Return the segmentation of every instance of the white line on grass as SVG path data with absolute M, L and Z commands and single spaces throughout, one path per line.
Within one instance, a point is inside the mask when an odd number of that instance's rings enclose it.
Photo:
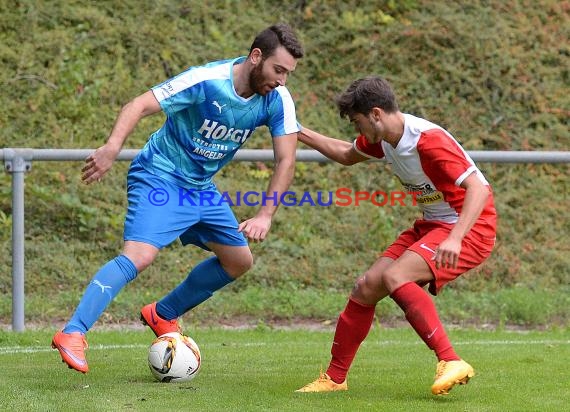
M 570 344 L 570 340 L 530 340 L 526 341 L 522 340 L 474 340 L 470 341 L 459 341 L 455 342 L 455 346 L 464 345 L 491 345 L 495 346 L 506 345 L 566 345 Z M 201 344 L 200 346 L 208 347 L 221 346 L 249 347 L 272 346 L 276 346 L 285 345 L 289 347 L 294 345 L 305 346 L 313 344 L 321 346 L 323 342 L 284 342 L 280 343 L 254 342 L 246 342 L 244 343 L 235 343 L 229 344 L 217 343 Z M 32 346 L 28 347 L 22 346 L 14 346 L 10 347 L 0 347 L 0 355 L 6 355 L 22 353 L 37 353 L 55 351 L 49 347 L 41 346 Z M 94 345 L 90 346 L 90 350 L 129 349 L 145 349 L 150 345 L 140 344 L 124 344 L 122 345 Z M 424 344 L 420 341 L 415 342 L 407 341 L 388 340 L 386 341 L 375 341 L 363 342 L 367 345 L 397 345 L 399 346 Z

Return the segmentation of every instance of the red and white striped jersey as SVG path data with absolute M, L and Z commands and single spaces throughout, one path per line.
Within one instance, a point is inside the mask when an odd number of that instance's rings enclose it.
M 491 190 L 488 182 L 469 156 L 451 134 L 439 126 L 424 119 L 408 114 L 404 114 L 405 120 L 403 135 L 396 148 L 384 141 L 373 144 L 369 143 L 363 135 L 357 137 L 353 144 L 356 151 L 369 158 L 385 158 L 407 191 L 415 194 L 417 203 L 422 211 L 425 220 L 435 220 L 450 223 L 456 223 L 464 202 L 466 190 L 459 186 L 473 172 Z M 496 214 L 492 193 L 479 219 L 484 219 L 494 233 L 496 222 Z M 491 232 L 487 234 L 494 236 Z

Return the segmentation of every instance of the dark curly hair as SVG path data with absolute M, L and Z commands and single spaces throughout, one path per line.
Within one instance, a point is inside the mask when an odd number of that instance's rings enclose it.
M 369 76 L 354 81 L 343 93 L 336 97 L 336 103 L 341 117 L 350 117 L 355 114 L 359 114 L 368 115 L 374 107 L 378 107 L 388 113 L 394 113 L 400 110 L 395 95 L 391 86 L 385 79 L 375 76 Z

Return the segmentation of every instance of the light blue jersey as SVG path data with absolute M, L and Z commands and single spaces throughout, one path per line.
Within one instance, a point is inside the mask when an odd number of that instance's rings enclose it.
M 163 126 L 153 134 L 136 159 L 147 171 L 180 186 L 201 189 L 211 186 L 211 181 L 216 172 L 232 159 L 236 152 L 254 132 L 257 127 L 264 125 L 268 127 L 273 138 L 299 131 L 296 118 L 294 103 L 286 87 L 280 86 L 264 96 L 255 94 L 246 99 L 237 94 L 233 85 L 233 65 L 245 61 L 245 57 L 214 62 L 201 66 L 193 67 L 151 89 L 167 117 Z

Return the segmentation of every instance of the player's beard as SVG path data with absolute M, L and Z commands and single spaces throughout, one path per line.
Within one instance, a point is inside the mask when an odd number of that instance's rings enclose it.
M 255 66 L 251 71 L 249 77 L 249 85 L 252 91 L 257 94 L 265 95 L 272 90 L 271 88 L 268 92 L 264 86 L 269 86 L 265 81 L 265 79 L 262 73 L 263 72 L 264 60 L 259 65 Z

